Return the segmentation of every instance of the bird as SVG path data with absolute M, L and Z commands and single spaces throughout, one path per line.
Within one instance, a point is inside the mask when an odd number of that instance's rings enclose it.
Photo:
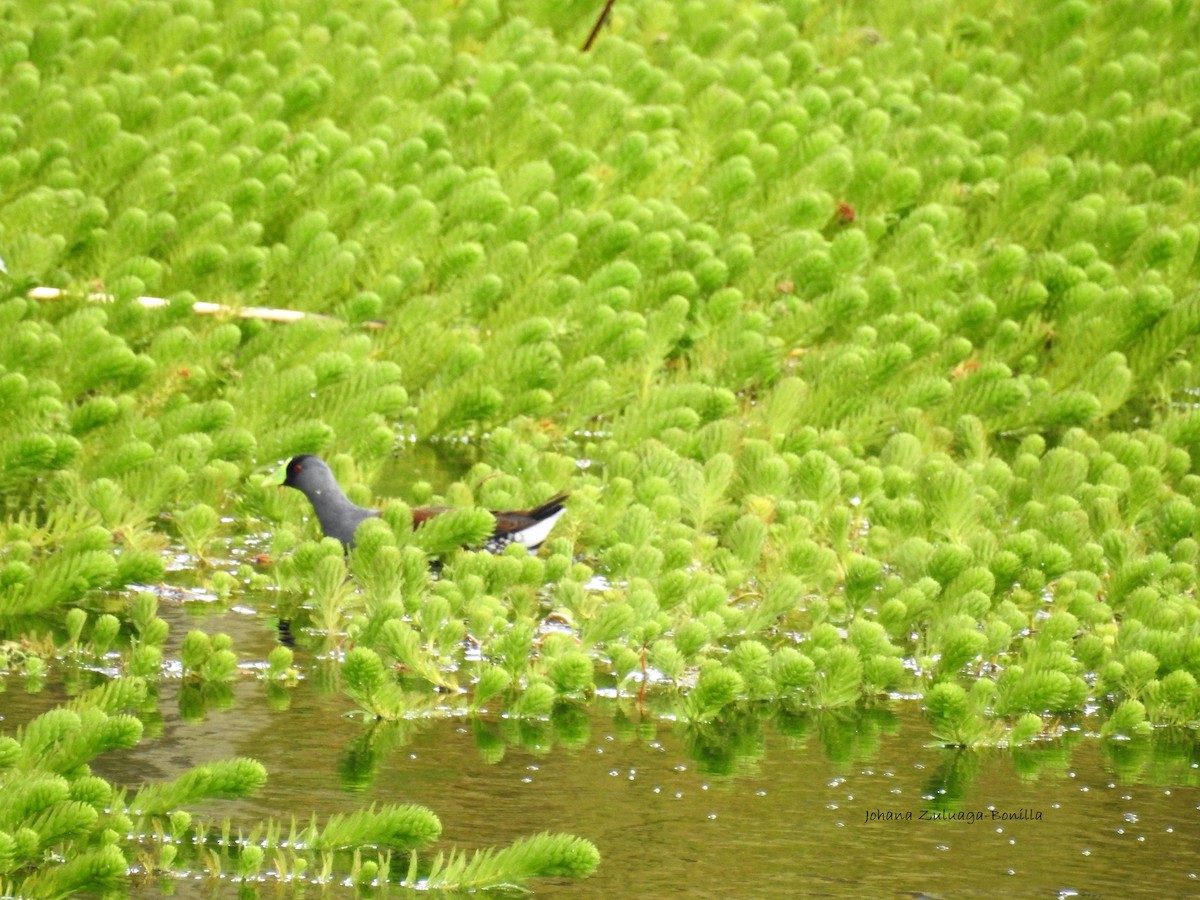
M 302 491 L 312 505 L 325 535 L 339 540 L 348 549 L 354 546 L 355 531 L 361 522 L 379 515 L 379 510 L 357 506 L 343 492 L 328 464 L 318 456 L 305 454 L 293 457 L 288 463 L 282 485 Z M 565 511 L 566 493 L 560 493 L 541 504 L 528 510 L 493 511 L 495 530 L 482 549 L 495 555 L 514 542 L 529 550 L 536 550 L 548 536 L 557 520 Z M 445 511 L 449 507 L 417 507 L 412 509 L 413 528 Z

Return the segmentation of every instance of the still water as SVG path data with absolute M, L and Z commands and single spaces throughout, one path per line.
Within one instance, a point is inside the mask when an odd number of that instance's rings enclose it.
M 906 701 L 847 715 L 735 716 L 715 727 L 696 728 L 654 719 L 632 699 L 611 699 L 561 711 L 548 721 L 532 723 L 454 715 L 386 726 L 348 715 L 354 707 L 332 684 L 332 668 L 298 650 L 296 663 L 310 675 L 296 687 L 277 693 L 247 673 L 227 691 L 198 691 L 165 679 L 142 743 L 134 750 L 97 759 L 96 773 L 129 785 L 175 776 L 192 765 L 233 756 L 252 756 L 266 765 L 271 780 L 252 800 L 212 804 L 204 811 L 248 825 L 266 816 L 325 816 L 377 802 L 427 804 L 444 826 L 441 848 L 498 845 L 543 830 L 568 832 L 593 840 L 603 856 L 599 871 L 587 881 L 535 881 L 537 895 L 588 898 L 629 897 L 1090 896 L 1200 896 L 1200 752 L 1194 732 L 1157 735 L 1153 740 L 1110 743 L 1071 729 L 1059 740 L 1022 751 L 959 751 L 927 746 L 928 730 L 917 703 Z M 160 603 L 176 641 L 191 628 L 230 633 L 240 653 L 265 657 L 277 637 L 267 617 L 249 612 L 214 611 Z M 14 678 L 0 696 L 0 728 L 6 731 L 65 698 L 62 686 L 30 694 Z M 138 896 L 238 896 L 237 885 L 207 881 L 144 882 Z

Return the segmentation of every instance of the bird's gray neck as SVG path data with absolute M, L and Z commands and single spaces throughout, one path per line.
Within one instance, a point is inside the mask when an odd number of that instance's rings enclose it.
M 374 511 L 358 506 L 338 490 L 315 490 L 310 498 L 323 532 L 328 536 L 334 537 L 347 544 L 351 543 L 357 525 L 365 519 L 375 515 Z

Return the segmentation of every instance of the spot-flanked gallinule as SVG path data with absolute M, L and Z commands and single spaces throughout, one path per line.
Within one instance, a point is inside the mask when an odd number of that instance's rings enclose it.
M 348 547 L 354 546 L 354 532 L 363 520 L 380 515 L 378 510 L 358 506 L 343 493 L 330 468 L 321 458 L 313 455 L 299 455 L 289 461 L 282 485 L 294 488 L 304 493 L 312 505 L 325 535 L 339 540 Z M 496 554 L 510 543 L 517 543 L 531 550 L 537 549 L 549 534 L 555 523 L 564 511 L 564 503 L 567 497 L 564 492 L 529 510 L 507 511 L 494 511 L 495 530 L 483 549 Z M 419 507 L 411 509 L 414 527 L 445 511 L 447 507 Z

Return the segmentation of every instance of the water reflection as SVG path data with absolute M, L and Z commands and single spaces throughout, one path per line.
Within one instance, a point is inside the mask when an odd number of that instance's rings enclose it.
M 474 464 L 484 457 L 483 445 L 477 441 L 441 440 L 437 441 L 413 441 L 404 443 L 401 450 L 385 463 L 374 486 L 376 495 L 382 497 L 406 497 L 417 482 L 422 481 L 429 483 L 435 493 L 443 493 L 450 484 L 463 478 Z
M 973 785 L 977 780 L 983 764 L 983 754 L 967 750 L 955 748 L 946 750 L 942 761 L 925 783 L 922 793 L 923 809 L 942 813 L 959 811 L 972 792 Z
M 899 701 L 864 710 L 817 712 L 740 707 L 704 726 L 664 718 L 652 695 L 643 706 L 630 697 L 558 705 L 545 721 L 464 715 L 446 695 L 426 694 L 413 718 L 387 723 L 365 721 L 341 692 L 336 659 L 319 657 L 301 636 L 296 656 L 307 677 L 291 688 L 267 683 L 248 670 L 230 684 L 206 685 L 165 677 L 137 714 L 147 726 L 144 742 L 130 752 L 108 754 L 94 762 L 96 773 L 128 785 L 174 777 L 196 763 L 242 755 L 258 758 L 272 774 L 266 791 L 250 800 L 212 804 L 203 811 L 248 826 L 264 817 L 350 812 L 370 801 L 424 803 L 442 818 L 444 846 L 496 845 L 543 830 L 572 832 L 595 842 L 604 856 L 599 873 L 583 883 L 535 885 L 538 892 L 578 897 L 645 896 L 790 897 L 807 894 L 1049 895 L 1068 890 L 1111 896 L 1196 894 L 1200 879 L 1194 844 L 1200 796 L 1200 750 L 1193 732 L 1167 730 L 1131 741 L 1102 741 L 1075 724 L 1054 739 L 1013 750 L 959 750 L 928 746 L 928 724 L 916 703 Z M 5 732 L 105 678 L 85 666 L 60 665 L 44 691 L 26 694 L 22 680 L 10 679 L 0 701 Z M 275 622 L 243 616 L 203 616 L 164 604 L 174 641 L 194 627 L 230 633 L 240 652 L 265 656 L 278 640 Z M 171 883 L 178 896 L 198 896 L 195 882 Z M 930 813 L 979 813 L 977 818 L 929 817 Z M 1004 818 L 1024 810 L 1040 813 L 1040 818 Z M 871 812 L 899 813 L 870 821 Z
M 1135 783 L 1197 786 L 1200 782 L 1200 741 L 1194 731 L 1187 729 L 1170 729 L 1162 732 L 1152 741 L 1109 741 L 1102 745 L 1105 768 L 1121 782 Z

